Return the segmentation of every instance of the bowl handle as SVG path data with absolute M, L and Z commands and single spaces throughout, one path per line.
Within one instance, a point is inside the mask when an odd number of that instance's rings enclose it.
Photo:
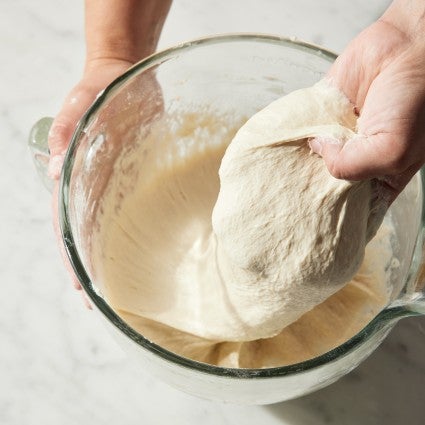
M 52 193 L 53 187 L 53 180 L 49 178 L 47 170 L 49 162 L 50 154 L 48 146 L 48 135 L 53 121 L 53 117 L 44 117 L 37 121 L 32 128 L 29 135 L 28 142 L 32 157 L 34 163 L 39 176 L 47 189 Z

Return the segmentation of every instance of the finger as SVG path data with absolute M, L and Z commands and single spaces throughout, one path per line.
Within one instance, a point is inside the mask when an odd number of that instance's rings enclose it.
M 59 178 L 62 165 L 67 147 L 78 122 L 82 116 L 95 99 L 98 93 L 97 89 L 92 88 L 81 85 L 77 85 L 66 98 L 61 110 L 55 119 L 49 133 L 49 141 L 50 157 L 48 173 L 53 180 Z
M 59 183 L 56 183 L 53 191 L 52 204 L 53 225 L 61 256 L 69 275 L 71 278 L 74 288 L 78 290 L 82 289 L 81 285 L 78 279 L 75 274 L 72 266 L 67 255 L 66 251 L 61 234 L 59 221 L 58 210 L 58 197 Z
M 49 172 L 50 177 L 56 180 L 54 187 L 52 201 L 53 224 L 61 255 L 73 284 L 76 289 L 81 291 L 82 287 L 74 271 L 67 254 L 60 230 L 58 211 L 58 194 L 59 184 L 57 180 L 59 178 L 65 154 L 67 148 L 70 140 L 79 120 L 94 101 L 100 91 L 104 89 L 109 83 L 124 72 L 131 64 L 124 61 L 113 61 L 108 64 L 100 64 L 89 72 L 86 73 L 84 78 L 70 93 L 65 100 L 61 110 L 53 122 L 49 135 L 49 147 L 50 151 Z M 93 309 L 85 293 L 82 291 L 83 300 L 87 308 Z M 98 72 L 100 68 L 103 72 Z
M 62 107 L 52 125 L 49 135 L 49 141 L 50 157 L 48 173 L 52 179 L 58 179 L 60 174 L 65 154 L 71 138 L 79 121 L 85 112 L 95 100 L 101 90 L 102 90 L 116 78 L 129 68 L 131 63 L 120 60 L 110 60 L 106 61 L 93 63 L 89 66 L 83 78 L 71 91 L 66 98 Z
M 377 166 L 375 162 L 370 163 L 370 169 L 365 168 L 364 157 L 354 155 L 349 151 L 344 151 L 344 147 L 341 142 L 331 139 L 314 139 L 309 142 L 312 150 L 326 158 L 328 169 L 334 177 L 352 180 L 373 179 L 374 183 L 373 190 L 377 200 L 377 204 L 386 205 L 386 209 L 390 206 L 414 176 L 421 169 L 421 162 L 416 162 L 398 174 L 394 174 L 394 161 L 389 161 L 387 165 L 387 170 L 391 171 L 391 174 L 386 174 L 377 175 Z M 318 148 L 319 142 L 323 144 Z M 384 166 L 381 173 L 385 172 Z M 352 161 L 352 157 L 357 158 Z M 336 163 L 337 166 L 331 165 Z M 355 161 L 359 161 L 356 165 Z
M 330 173 L 336 178 L 350 180 L 360 180 L 381 177 L 387 175 L 396 175 L 400 174 L 409 168 L 416 161 L 409 157 L 404 143 L 398 143 L 394 136 L 383 134 L 375 134 L 377 135 L 366 136 L 358 135 L 344 143 L 338 140 L 330 138 L 322 137 L 315 138 L 309 141 L 310 147 L 312 151 L 322 156 Z
M 93 308 L 87 296 L 83 290 L 82 294 L 83 302 L 86 308 L 88 308 L 90 310 L 94 309 Z
M 389 199 L 389 203 L 392 203 L 401 192 L 406 186 L 416 173 L 420 170 L 421 166 L 420 162 L 414 164 L 401 174 L 389 176 L 385 176 L 377 180 L 381 186 L 382 185 L 384 192 L 386 192 L 387 199 Z
M 383 178 L 371 180 L 372 186 L 372 191 L 371 210 L 369 220 L 369 222 L 377 224 L 380 222 L 380 218 L 384 215 L 390 206 L 416 173 L 420 168 L 420 163 L 416 163 L 404 172 L 396 176 L 384 176 Z
M 61 235 L 59 223 L 58 212 L 58 207 L 57 198 L 59 185 L 60 184 L 56 183 L 54 188 L 52 201 L 53 221 L 54 229 L 60 251 L 61 256 L 72 282 L 75 289 L 81 292 L 82 299 L 84 304 L 88 309 L 92 310 L 92 306 L 87 296 L 84 291 L 82 291 L 82 287 L 74 271 L 67 254 Z

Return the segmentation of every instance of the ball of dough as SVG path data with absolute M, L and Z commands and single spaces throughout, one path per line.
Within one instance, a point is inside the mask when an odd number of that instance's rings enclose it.
M 274 336 L 286 326 L 342 288 L 356 273 L 363 259 L 366 245 L 382 221 L 386 209 L 374 205 L 373 182 L 369 180 L 359 182 L 338 180 L 329 173 L 321 157 L 310 152 L 308 139 L 312 137 L 330 137 L 342 143 L 355 136 L 356 118 L 349 100 L 338 90 L 323 80 L 312 87 L 296 91 L 275 101 L 249 119 L 236 135 L 226 151 L 220 167 L 220 191 L 212 216 L 213 229 L 217 240 L 217 259 L 229 304 L 240 321 L 239 335 L 228 335 L 228 339 L 249 340 Z

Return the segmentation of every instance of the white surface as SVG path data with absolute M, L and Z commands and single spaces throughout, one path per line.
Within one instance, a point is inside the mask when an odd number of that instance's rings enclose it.
M 425 359 L 425 318 L 402 321 L 378 351 L 354 372 L 328 388 L 300 399 L 267 407 L 245 407 L 212 403 L 188 396 L 166 386 L 129 364 L 94 314 L 84 308 L 77 293 L 73 290 L 58 255 L 50 223 L 49 196 L 37 179 L 25 143 L 31 124 L 43 115 L 54 115 L 66 93 L 79 77 L 84 57 L 82 2 L 59 0 L 19 1 L 7 2 L 2 0 L 0 19 L 1 78 L 0 113 L 0 195 L 0 280 L 3 293 L 0 299 L 0 425 L 146 424 L 234 424 L 347 425 L 398 424 L 419 425 L 424 423 Z M 161 46 L 168 46 L 187 39 L 219 32 L 255 31 L 297 36 L 340 51 L 356 33 L 379 15 L 389 0 L 316 1 L 310 0 L 245 1 L 241 0 L 200 1 L 176 0 L 161 38 Z

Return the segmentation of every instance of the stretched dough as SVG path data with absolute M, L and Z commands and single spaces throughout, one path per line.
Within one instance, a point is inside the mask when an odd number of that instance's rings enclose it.
M 367 242 L 374 236 L 384 216 L 385 208 L 376 202 L 373 193 L 373 182 L 369 180 L 359 182 L 339 180 L 330 175 L 321 157 L 310 152 L 308 138 L 319 136 L 337 139 L 342 143 L 355 136 L 356 118 L 349 100 L 338 90 L 322 80 L 312 87 L 296 91 L 275 101 L 249 119 L 236 134 L 226 151 L 220 167 L 220 191 L 212 216 L 213 229 L 217 239 L 217 258 L 228 301 L 238 319 L 238 326 L 223 331 L 222 339 L 239 341 L 271 337 L 340 289 L 353 278 L 362 263 Z
M 346 341 L 358 332 L 384 308 L 396 293 L 391 284 L 393 254 L 392 249 L 393 228 L 390 221 L 381 226 L 376 236 L 367 246 L 362 266 L 351 282 L 271 338 L 241 341 L 237 338 L 249 338 L 251 329 L 240 309 L 241 299 L 230 302 L 229 294 L 234 294 L 233 283 L 217 266 L 217 256 L 226 254 L 217 249 L 217 239 L 212 231 L 211 216 L 220 188 L 218 171 L 226 149 L 242 124 L 239 117 L 232 123 L 232 117 L 223 117 L 218 111 L 202 110 L 195 112 L 170 114 L 153 125 L 149 133 L 141 136 L 141 144 L 134 140 L 134 148 L 124 150 L 114 166 L 114 172 L 97 210 L 96 225 L 91 236 L 91 258 L 93 282 L 119 316 L 145 337 L 169 350 L 191 359 L 227 367 L 273 367 L 300 362 L 324 353 Z M 259 305 L 259 288 L 243 288 L 241 283 L 241 292 L 252 297 L 252 309 Z M 315 158 L 323 168 L 320 157 L 310 155 L 304 142 L 306 161 Z M 274 285 L 273 281 L 262 279 L 257 285 Z M 285 181 L 285 168 L 281 172 L 280 185 Z M 271 186 L 273 181 L 266 181 L 265 186 Z M 112 144 L 120 140 L 107 139 Z M 271 287 L 267 295 L 274 295 Z M 303 164 L 303 157 L 297 165 Z

